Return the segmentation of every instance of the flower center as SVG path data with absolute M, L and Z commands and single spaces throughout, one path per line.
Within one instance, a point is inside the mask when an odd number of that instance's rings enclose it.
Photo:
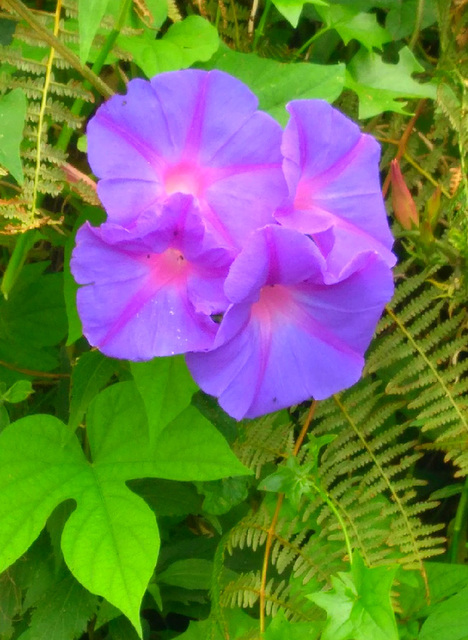
M 157 282 L 160 286 L 164 286 L 170 283 L 185 282 L 189 265 L 181 252 L 173 248 L 169 248 L 161 254 L 148 254 L 146 259 L 150 261 L 151 269 L 151 276 L 154 282 Z
M 259 300 L 252 305 L 252 314 L 260 321 L 265 324 L 269 323 L 276 318 L 286 315 L 291 301 L 291 294 L 285 286 L 281 285 L 267 285 L 261 289 Z
M 167 195 L 171 195 L 175 193 L 179 193 L 188 194 L 197 197 L 201 194 L 203 186 L 202 181 L 201 169 L 187 162 L 181 162 L 173 166 L 167 168 L 164 177 L 164 185 Z

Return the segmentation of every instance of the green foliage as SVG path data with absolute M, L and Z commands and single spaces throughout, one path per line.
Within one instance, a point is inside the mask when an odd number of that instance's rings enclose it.
M 328 616 L 326 625 L 322 635 L 322 640 L 398 640 L 396 623 L 391 603 L 390 594 L 397 567 L 393 565 L 370 568 L 366 567 L 361 557 L 357 553 L 353 558 L 351 569 L 349 573 L 341 573 L 332 578 L 332 590 L 326 593 L 322 592 L 308 595 L 311 600 L 327 611 Z
M 466 318 L 465 309 L 450 308 L 445 298 L 440 299 L 440 290 L 427 282 L 425 273 L 402 282 L 392 302 L 387 315 L 381 322 L 377 331 L 382 337 L 368 360 L 367 368 L 369 373 L 379 370 L 384 378 L 389 376 L 385 394 L 405 397 L 411 423 L 422 428 L 434 441 L 432 446 L 442 449 L 446 454 L 446 458 L 459 467 L 458 475 L 466 475 L 468 471 L 468 460 L 466 447 L 464 443 L 468 432 L 466 359 L 460 358 L 460 354 L 466 352 L 468 345 L 468 337 L 463 329 Z
M 49 589 L 45 590 L 41 596 L 35 603 L 29 628 L 18 637 L 22 640 L 32 640 L 40 638 L 71 638 L 78 637 L 86 630 L 89 618 L 96 612 L 97 599 L 69 574 L 54 582 Z
M 325 24 L 327 30 L 334 29 L 339 35 L 345 44 L 347 44 L 354 39 L 361 43 L 364 47 L 370 51 L 374 48 L 381 49 L 384 43 L 388 42 L 392 39 L 389 33 L 377 23 L 375 14 L 366 13 L 360 12 L 352 7 L 344 5 L 337 4 L 317 8 L 317 12 Z
M 283 125 L 288 121 L 288 115 L 285 109 L 286 103 L 293 99 L 301 99 L 320 98 L 331 102 L 337 99 L 344 87 L 344 66 L 340 64 L 327 67 L 301 63 L 287 65 L 271 60 L 261 58 L 253 54 L 236 53 L 224 48 L 211 59 L 209 66 L 234 74 L 249 86 L 259 99 L 259 108 L 269 113 Z
M 23 172 L 20 154 L 20 146 L 23 136 L 23 131 L 26 114 L 26 98 L 24 92 L 18 88 L 3 96 L 0 100 L 0 164 L 8 170 L 17 181 L 18 183 L 22 184 L 24 180 Z
M 81 120 L 69 107 L 69 98 L 93 102 L 93 96 L 78 80 L 71 79 L 61 82 L 53 76 L 51 82 L 47 82 L 47 67 L 43 60 L 48 53 L 44 43 L 34 30 L 23 22 L 18 21 L 14 33 L 13 41 L 7 46 L 0 46 L 0 59 L 3 64 L 0 79 L 0 93 L 13 90 L 9 95 L 15 95 L 15 124 L 11 131 L 12 140 L 9 144 L 18 146 L 24 128 L 24 136 L 21 146 L 21 161 L 13 156 L 10 148 L 6 149 L 13 175 L 22 183 L 22 191 L 14 198 L 14 192 L 9 193 L 8 205 L 2 207 L 3 223 L 0 228 L 15 230 L 36 224 L 35 218 L 44 217 L 35 210 L 39 199 L 48 194 L 56 196 L 62 192 L 64 178 L 62 167 L 67 157 L 55 144 L 47 132 L 54 122 L 76 129 L 80 126 Z M 52 68 L 60 76 L 60 70 L 69 66 L 64 60 L 55 56 Z M 9 20 L 18 20 L 13 13 L 6 13 Z M 48 22 L 51 27 L 54 21 L 52 16 Z M 12 218 L 11 227 L 5 222 Z
M 116 363 L 111 359 L 105 357 L 98 351 L 84 352 L 77 361 L 73 369 L 71 380 L 70 409 L 69 425 L 70 429 L 74 430 L 78 427 L 84 416 L 91 401 L 104 386 L 108 383 L 116 368 Z
M 149 362 L 134 363 L 130 365 L 133 378 L 144 402 L 150 426 L 150 437 L 157 437 L 164 428 L 180 413 L 181 409 L 189 405 L 193 394 L 197 389 L 186 367 L 183 356 L 173 358 L 159 358 Z
M 399 60 L 397 64 L 385 63 L 376 53 L 360 50 L 354 57 L 347 68 L 345 85 L 357 93 L 359 100 L 359 117 L 363 119 L 371 117 L 388 110 L 400 113 L 408 113 L 404 103 L 398 101 L 405 98 L 436 98 L 436 87 L 429 83 L 422 84 L 412 78 L 412 74 L 423 71 L 423 68 L 408 48 L 403 48 L 399 53 Z
M 394 4 L 390 9 L 386 17 L 385 27 L 395 40 L 406 38 L 412 34 L 417 25 L 419 5 L 418 0 L 405 0 L 405 2 L 399 2 Z M 422 6 L 421 22 L 418 28 L 423 29 L 434 24 L 437 20 L 437 2 L 434 0 L 425 0 Z
M 78 6 L 79 42 L 79 47 L 81 62 L 85 63 L 88 58 L 94 38 L 98 30 L 111 0 L 78 0 Z
M 419 637 L 420 640 L 428 640 L 436 637 L 442 640 L 462 640 L 468 636 L 468 613 L 465 606 L 468 595 L 468 587 L 466 587 L 458 593 L 452 596 L 433 609 L 422 626 Z
M 158 73 L 186 68 L 197 62 L 209 60 L 219 47 L 219 40 L 217 31 L 210 23 L 198 16 L 190 16 L 182 21 L 174 23 L 162 38 L 155 40 L 150 33 L 140 39 L 136 39 L 132 36 L 120 35 L 118 42 L 120 47 L 132 54 L 134 60 L 148 78 Z
M 150 447 L 145 411 L 134 384 L 129 382 L 111 386 L 95 398 L 88 411 L 87 430 L 92 465 L 87 461 L 76 438 L 62 423 L 52 416 L 33 416 L 24 418 L 5 429 L 1 436 L 1 482 L 2 494 L 0 510 L 2 520 L 0 566 L 5 569 L 24 552 L 38 535 L 55 505 L 71 497 L 77 502 L 77 508 L 66 522 L 62 537 L 62 548 L 65 560 L 71 571 L 88 590 L 103 596 L 125 613 L 140 634 L 139 607 L 158 555 L 158 532 L 154 515 L 142 500 L 128 490 L 124 481 L 141 477 L 162 477 L 200 480 L 244 473 L 244 469 L 212 426 L 200 417 L 197 424 L 199 437 L 190 437 L 185 419 L 176 419 L 169 425 L 170 436 Z M 11 500 L 18 494 L 24 496 L 14 512 L 10 511 Z M 192 416 L 189 426 L 195 425 L 196 416 Z M 182 441 L 188 450 L 180 447 Z
M 2 319 L 0 330 L 0 361 L 3 361 L 3 367 L 13 364 L 23 369 L 50 371 L 57 367 L 59 360 L 58 350 L 54 348 L 63 338 L 66 332 L 66 320 L 63 303 L 61 274 L 44 274 L 47 263 L 35 263 L 24 266 L 7 300 L 0 298 L 0 312 Z M 17 375 L 3 370 L 2 377 L 7 380 L 18 379 Z
M 324 0 L 273 0 L 273 3 L 278 10 L 290 23 L 293 27 L 297 27 L 302 10 L 305 4 L 310 4 L 327 6 L 327 2 Z

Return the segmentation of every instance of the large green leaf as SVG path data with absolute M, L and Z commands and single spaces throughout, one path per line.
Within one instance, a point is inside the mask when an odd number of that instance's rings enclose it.
M 282 124 L 286 123 L 289 117 L 285 109 L 286 104 L 291 100 L 317 98 L 332 102 L 338 98 L 343 89 L 345 68 L 343 64 L 329 65 L 318 65 L 307 63 L 282 63 L 272 60 L 258 57 L 254 54 L 241 54 L 223 47 L 210 61 L 210 68 L 217 68 L 232 74 L 247 84 L 259 98 L 259 108 L 269 113 Z
M 62 537 L 62 548 L 65 560 L 73 574 L 89 591 L 105 597 L 129 617 L 136 629 L 140 631 L 139 607 L 158 555 L 158 531 L 154 515 L 144 501 L 129 490 L 121 477 L 113 477 L 112 466 L 120 466 L 119 450 L 114 454 L 113 465 L 109 467 L 109 458 L 102 464 L 97 454 L 91 465 L 84 456 L 78 442 L 61 422 L 51 415 L 25 417 L 3 431 L 1 438 L 0 467 L 2 471 L 0 478 L 0 566 L 2 570 L 21 555 L 38 535 L 55 506 L 66 499 L 74 498 L 78 506 L 65 525 Z M 138 464 L 134 463 L 134 475 L 138 475 Z
M 200 61 L 208 61 L 219 47 L 219 37 L 216 29 L 206 20 L 198 16 L 192 15 L 179 22 L 174 23 L 163 37 L 156 40 L 149 34 L 138 38 L 121 35 L 118 40 L 119 46 L 131 53 L 135 62 L 148 78 L 162 72 L 188 68 L 194 63 Z
M 398 566 L 392 565 L 370 568 L 366 567 L 360 556 L 355 553 L 350 573 L 339 573 L 337 577 L 332 577 L 332 591 L 316 593 L 306 596 L 328 612 L 327 623 L 321 636 L 322 640 L 398 640 L 398 632 L 390 598 L 390 592 Z
M 38 535 L 54 508 L 67 499 L 75 499 L 77 506 L 65 524 L 62 536 L 62 548 L 65 561 L 76 578 L 91 592 L 103 596 L 127 616 L 141 635 L 139 607 L 156 562 L 159 545 L 157 524 L 154 514 L 145 502 L 126 486 L 128 480 L 146 477 L 205 480 L 248 473 L 235 456 L 217 430 L 191 406 L 168 425 L 154 445 L 150 447 L 145 407 L 133 382 L 124 382 L 108 387 L 91 401 L 87 415 L 87 430 L 91 462 L 87 460 L 74 433 L 55 417 L 47 415 L 37 415 L 24 418 L 6 428 L 0 436 L 0 572 L 24 553 Z
M 411 98 L 436 98 L 436 89 L 435 85 L 428 83 L 421 84 L 412 78 L 413 73 L 421 72 L 424 70 L 409 49 L 405 47 L 400 52 L 400 58 L 397 64 L 384 63 L 380 56 L 372 52 L 367 52 L 363 49 L 356 54 L 347 68 L 345 85 L 356 92 L 359 98 L 359 119 L 372 117 L 385 111 L 392 111 L 403 114 L 408 113 L 406 109 L 406 101 Z
M 209 422 L 194 407 L 189 406 L 172 421 L 162 432 L 155 444 L 155 470 L 157 477 L 175 480 L 214 480 L 229 476 L 250 475 L 252 472 L 242 465 L 233 454 L 226 441 L 215 427 Z
M 177 417 L 179 413 L 191 403 L 192 396 L 198 389 L 189 372 L 182 355 L 176 357 L 156 358 L 148 362 L 130 363 L 131 371 L 136 385 L 144 402 L 148 418 L 150 438 L 153 442 L 172 419 Z
M 27 106 L 26 97 L 22 89 L 17 88 L 0 98 L 0 164 L 7 169 L 19 184 L 23 183 L 24 179 L 22 165 L 20 155 L 20 144 L 22 140 Z

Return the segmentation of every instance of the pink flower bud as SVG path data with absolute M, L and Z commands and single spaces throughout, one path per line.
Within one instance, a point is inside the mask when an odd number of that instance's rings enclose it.
M 396 159 L 391 162 L 392 204 L 395 216 L 404 229 L 410 230 L 413 227 L 419 227 L 419 217 L 416 205 L 406 184 L 400 169 L 399 163 Z

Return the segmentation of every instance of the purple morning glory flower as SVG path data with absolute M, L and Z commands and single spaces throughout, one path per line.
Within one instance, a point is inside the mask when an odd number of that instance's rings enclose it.
M 382 310 L 394 291 L 390 268 L 395 260 L 380 189 L 378 170 L 379 146 L 373 138 L 361 133 L 356 125 L 326 103 L 315 100 L 296 101 L 287 105 L 292 117 L 283 135 L 277 122 L 257 109 L 257 98 L 243 83 L 224 72 L 192 70 L 164 73 L 149 81 L 131 80 L 126 96 L 115 96 L 101 106 L 87 128 L 90 165 L 99 179 L 98 192 L 109 217 L 98 229 L 87 224 L 79 230 L 70 268 L 80 286 L 76 299 L 86 338 L 106 355 L 138 361 L 185 352 L 192 375 L 203 390 L 219 398 L 221 406 L 234 418 L 255 417 L 311 398 L 321 400 L 355 383 L 361 375 L 365 353 Z
M 90 343 L 109 356 L 137 361 L 202 349 L 208 349 L 212 346 L 218 326 L 209 315 L 224 312 L 228 303 L 222 288 L 232 258 L 230 252 L 212 245 L 199 216 L 199 210 L 192 196 L 175 194 L 153 215 L 140 218 L 137 227 L 138 235 L 112 223 L 105 223 L 98 228 L 85 224 L 78 232 L 70 267 L 77 282 L 82 285 L 77 294 L 77 304 L 85 335 Z
M 204 391 L 219 398 L 220 405 L 236 419 L 256 417 L 312 398 L 320 400 L 354 384 L 360 377 L 364 363 L 364 354 L 385 304 L 393 296 L 392 272 L 376 252 L 357 252 L 338 274 L 329 273 L 325 259 L 312 240 L 301 232 L 276 225 L 269 225 L 251 235 L 245 247 L 232 264 L 225 285 L 225 292 L 231 303 L 224 316 L 211 351 L 204 353 L 189 353 L 186 357 L 189 368 L 195 380 Z
M 127 95 L 113 97 L 100 107 L 87 126 L 88 156 L 91 167 L 99 179 L 98 194 L 108 214 L 108 221 L 133 230 L 141 216 L 157 213 L 159 205 L 169 196 L 177 193 L 188 194 L 197 199 L 201 217 L 206 228 L 221 246 L 227 246 L 237 253 L 250 232 L 273 221 L 273 213 L 287 195 L 287 188 L 282 171 L 281 128 L 270 116 L 257 110 L 258 99 L 242 82 L 223 72 L 192 69 L 161 74 L 148 81 L 137 79 L 129 81 Z
M 289 187 L 289 201 L 276 214 L 277 220 L 283 225 L 311 235 L 328 259 L 328 269 L 337 272 L 358 253 L 364 251 L 377 251 L 391 268 L 395 263 L 395 257 L 391 252 L 393 241 L 388 224 L 380 186 L 379 173 L 380 146 L 372 136 L 361 133 L 358 126 L 326 102 L 319 100 L 300 100 L 290 102 L 287 107 L 291 115 L 283 136 L 284 173 Z

